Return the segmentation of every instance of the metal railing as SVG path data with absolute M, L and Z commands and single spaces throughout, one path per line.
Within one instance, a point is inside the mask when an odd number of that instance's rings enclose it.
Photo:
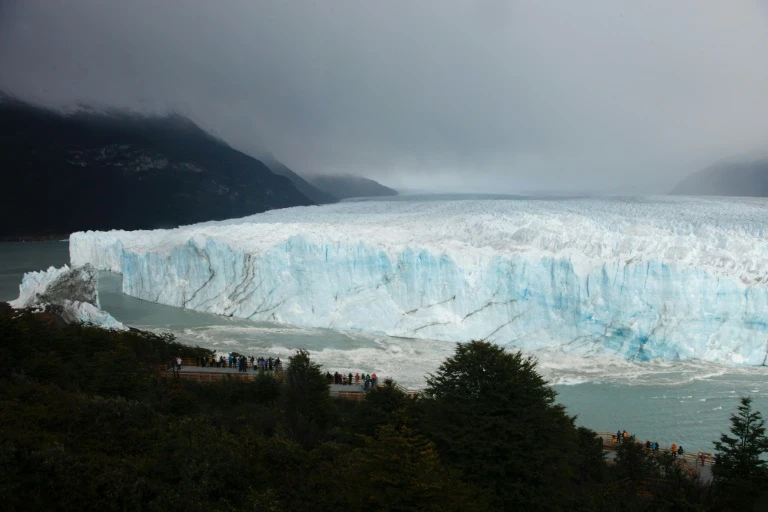
M 676 455 L 679 459 L 684 460 L 692 465 L 701 466 L 712 466 L 714 463 L 714 454 L 710 452 L 699 451 L 694 452 L 690 451 L 686 451 L 681 455 Z M 604 448 L 610 450 L 614 450 L 619 443 L 624 442 L 623 440 L 618 440 L 615 433 L 601 432 L 596 432 L 602 439 Z M 660 445 L 658 451 L 649 450 L 651 454 L 660 453 L 673 453 L 670 447 Z M 644 446 L 644 443 L 634 440 L 637 443 Z

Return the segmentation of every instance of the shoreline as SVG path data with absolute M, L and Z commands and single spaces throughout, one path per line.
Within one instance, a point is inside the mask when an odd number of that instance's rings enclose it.
M 69 240 L 70 234 L 54 234 L 50 235 L 0 235 L 0 242 L 12 243 L 15 242 L 43 242 L 47 241 L 68 242 Z

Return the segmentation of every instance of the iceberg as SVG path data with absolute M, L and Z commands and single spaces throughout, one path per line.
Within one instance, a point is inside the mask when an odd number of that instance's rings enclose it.
M 222 315 L 297 325 L 456 342 L 481 339 L 524 350 L 556 350 L 588 357 L 616 354 L 629 360 L 701 360 L 754 365 L 765 365 L 768 346 L 768 201 L 761 199 L 665 197 L 657 198 L 366 201 L 275 210 L 239 219 L 204 223 L 167 230 L 91 232 L 74 233 L 70 239 L 71 263 L 122 273 L 124 293 L 145 300 Z
M 20 285 L 20 296 L 15 300 L 10 302 L 11 307 L 18 309 L 31 309 L 43 312 L 48 306 L 56 306 L 57 312 L 66 323 L 79 322 L 87 323 L 113 330 L 128 330 L 125 326 L 109 314 L 101 310 L 98 295 L 98 271 L 92 266 L 87 264 L 78 268 L 70 268 L 66 265 L 61 268 L 50 267 L 47 271 L 31 272 L 25 274 Z

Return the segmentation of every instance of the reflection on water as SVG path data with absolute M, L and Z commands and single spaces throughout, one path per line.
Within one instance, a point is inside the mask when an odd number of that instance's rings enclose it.
M 656 440 L 663 444 L 682 443 L 690 450 L 712 450 L 712 441 L 729 427 L 729 418 L 742 395 L 753 395 L 757 408 L 768 415 L 768 369 L 751 367 L 734 368 L 709 362 L 633 362 L 611 357 L 585 358 L 554 351 L 546 351 L 533 354 L 539 359 L 541 372 L 555 385 L 561 401 L 581 424 L 603 431 L 625 430 L 635 433 L 642 439 Z M 121 294 L 121 275 L 102 273 L 99 288 L 102 308 L 127 325 L 158 332 L 173 332 L 181 342 L 226 352 L 235 351 L 247 354 L 287 357 L 297 348 L 307 348 L 315 360 L 331 371 L 362 371 L 395 378 L 399 383 L 411 387 L 423 387 L 427 373 L 435 371 L 441 362 L 453 353 L 453 343 L 396 338 L 322 329 L 311 329 L 221 317 L 142 301 Z M 24 272 L 62 265 L 68 261 L 68 244 L 60 242 L 0 243 L 0 300 L 10 300 L 18 296 L 18 285 Z

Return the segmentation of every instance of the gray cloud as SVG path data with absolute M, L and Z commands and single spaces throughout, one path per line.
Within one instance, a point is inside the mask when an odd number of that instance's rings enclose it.
M 134 0 L 130 1 L 71 0 L 58 6 L 47 0 L 6 1 L 0 11 L 0 88 L 52 107 L 83 103 L 153 112 L 177 109 L 245 152 L 270 151 L 300 172 L 347 172 L 369 176 L 395 186 L 475 191 L 583 190 L 664 191 L 685 174 L 725 157 L 764 149 L 768 132 L 768 11 L 765 0 L 731 2 L 692 0 L 636 2 L 597 0 L 537 2 L 504 0 L 440 1 L 296 0 Z

